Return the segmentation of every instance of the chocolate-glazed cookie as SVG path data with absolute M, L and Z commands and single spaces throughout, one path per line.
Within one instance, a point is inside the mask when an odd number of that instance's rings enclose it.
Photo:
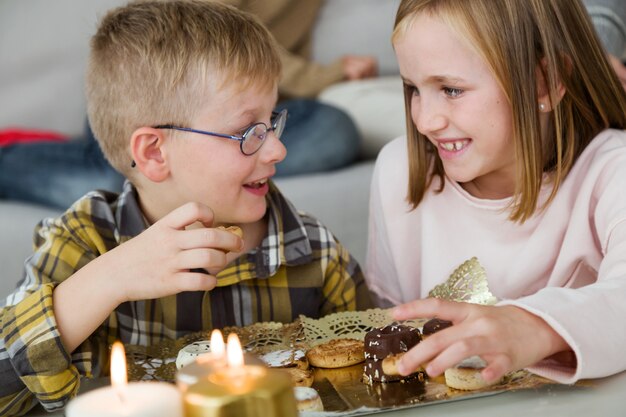
M 422 331 L 424 336 L 428 336 L 446 328 L 451 327 L 453 323 L 450 321 L 444 320 L 437 318 L 433 318 L 424 324 Z
M 372 330 L 366 334 L 364 343 L 365 355 L 364 378 L 366 382 L 390 382 L 404 380 L 413 376 L 386 375 L 382 370 L 382 362 L 387 356 L 406 352 L 421 341 L 421 335 L 418 329 L 413 327 L 397 324 L 392 324 L 381 328 L 377 328 Z
M 421 334 L 417 328 L 396 324 L 392 324 L 381 328 L 377 328 L 372 330 L 367 333 L 364 340 L 365 358 L 375 360 L 381 360 L 391 354 L 396 354 L 406 352 L 411 348 L 421 341 Z

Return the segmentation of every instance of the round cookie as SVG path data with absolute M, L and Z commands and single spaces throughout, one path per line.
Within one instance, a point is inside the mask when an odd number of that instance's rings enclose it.
M 324 411 L 324 407 L 321 399 L 318 393 L 315 389 L 307 387 L 294 387 L 294 394 L 297 405 L 298 412 L 319 411 Z
M 460 390 L 476 390 L 493 385 L 499 381 L 488 383 L 482 378 L 481 372 L 483 368 L 470 368 L 456 367 L 445 370 L 444 374 L 445 378 L 445 382 L 448 387 Z
M 306 352 L 306 356 L 309 362 L 313 366 L 323 368 L 339 368 L 354 365 L 364 361 L 364 352 L 363 343 L 358 339 L 347 339 L 334 339 L 316 346 Z
M 485 361 L 479 356 L 471 356 L 473 357 L 466 358 L 454 367 L 448 369 L 444 372 L 445 382 L 449 387 L 461 390 L 476 390 L 490 386 L 500 382 L 499 380 L 492 383 L 487 383 L 482 377 L 481 372 L 487 365 Z

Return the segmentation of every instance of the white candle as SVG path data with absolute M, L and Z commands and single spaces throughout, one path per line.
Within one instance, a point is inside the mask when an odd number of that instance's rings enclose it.
M 141 382 L 127 383 L 125 356 L 122 343 L 116 342 L 113 347 L 111 357 L 111 376 L 112 386 L 100 388 L 78 396 L 69 403 L 66 412 L 66 417 L 178 417 L 183 417 L 181 393 L 173 385 L 163 382 Z

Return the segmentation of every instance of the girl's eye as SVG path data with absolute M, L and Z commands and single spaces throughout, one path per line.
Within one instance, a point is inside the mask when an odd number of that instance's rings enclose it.
M 445 94 L 452 98 L 455 98 L 459 96 L 463 93 L 463 90 L 458 88 L 444 87 L 443 86 L 443 90 Z

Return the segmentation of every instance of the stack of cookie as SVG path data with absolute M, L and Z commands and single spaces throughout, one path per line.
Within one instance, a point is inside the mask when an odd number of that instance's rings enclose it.
M 416 377 L 423 379 L 423 371 L 419 370 L 407 376 L 402 376 L 396 373 L 392 375 L 383 371 L 383 360 L 393 355 L 402 354 L 406 352 L 421 341 L 421 335 L 418 329 L 413 327 L 397 324 L 392 324 L 379 328 L 375 328 L 366 334 L 364 344 L 365 354 L 364 381 L 369 384 L 376 382 L 388 382 L 401 381 Z

